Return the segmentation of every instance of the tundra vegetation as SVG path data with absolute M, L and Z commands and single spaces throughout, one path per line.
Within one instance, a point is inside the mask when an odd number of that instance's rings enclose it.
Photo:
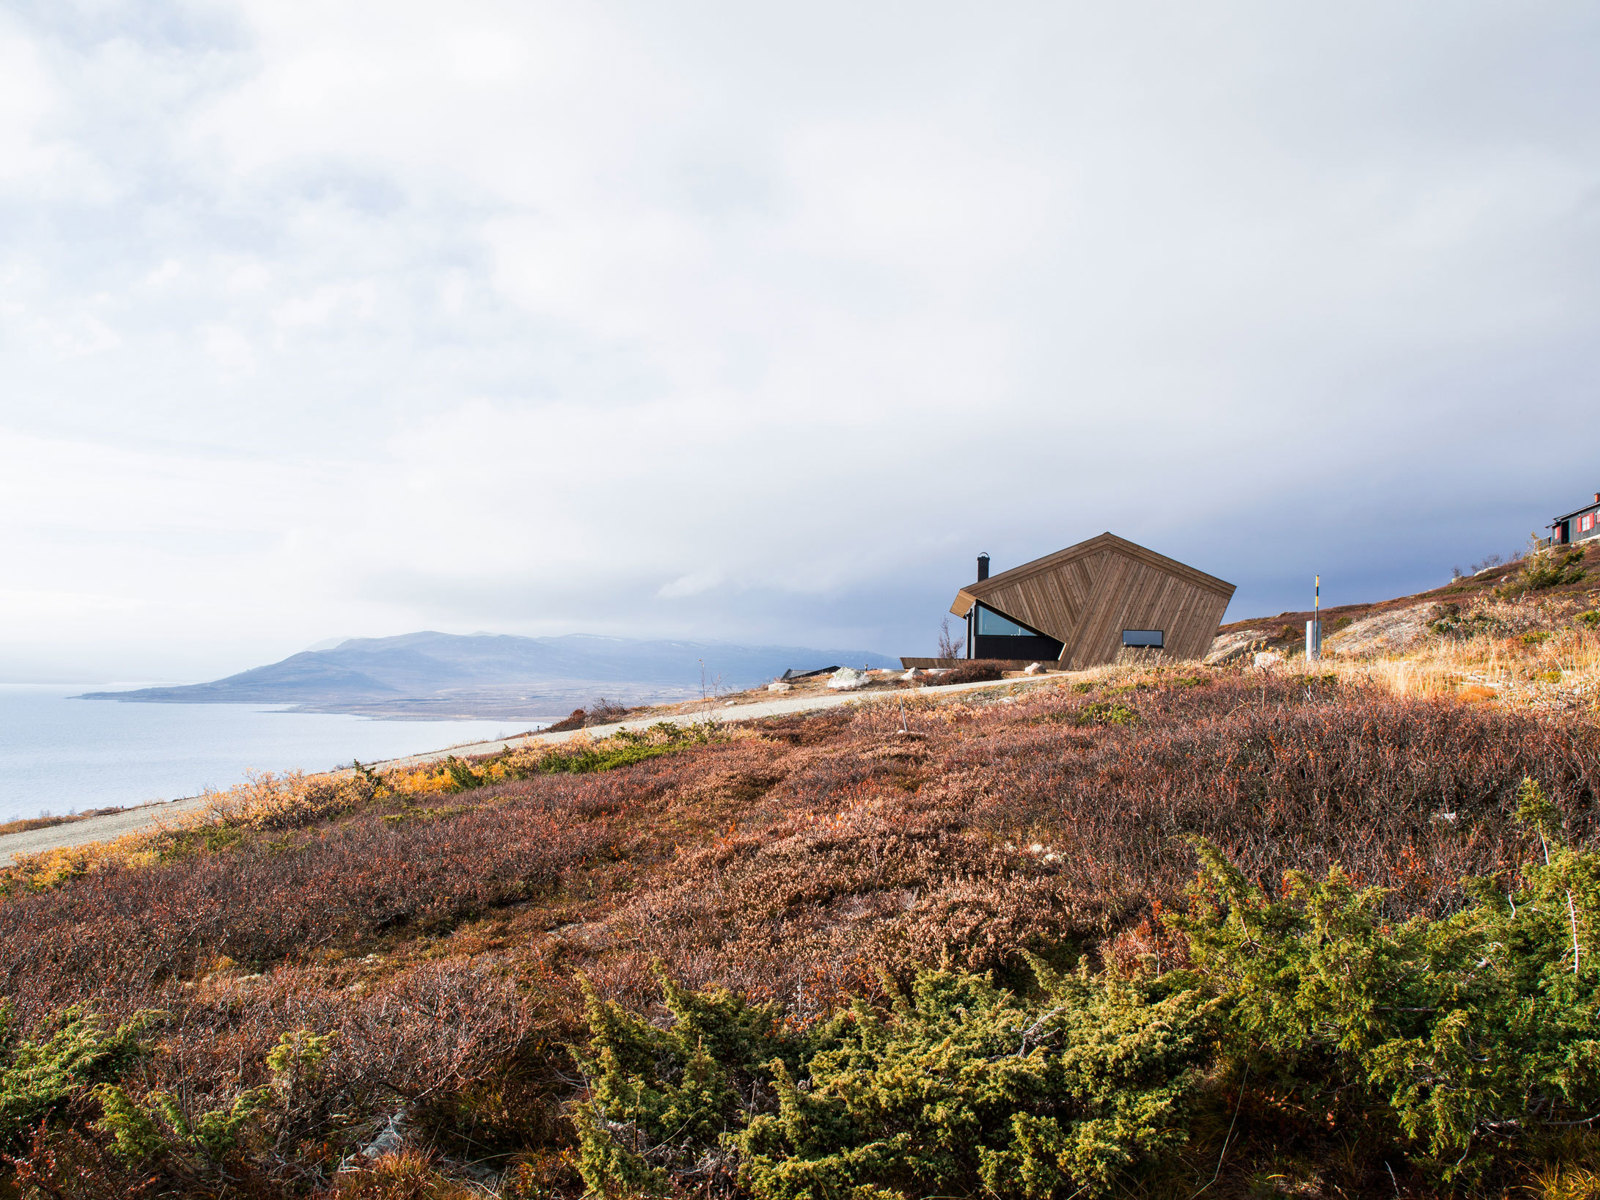
M 942 698 L 912 689 L 854 707 L 725 728 L 656 729 L 405 770 L 259 779 L 222 797 L 204 820 L 103 846 L 54 851 L 0 871 L 0 1197 L 422 1197 L 690 1196 L 878 1200 L 919 1197 L 1531 1196 L 1548 1200 L 1600 1196 L 1599 731 L 1591 714 L 1406 692 L 1387 675 L 1308 663 L 1267 671 L 1144 663 Z M 1505 635 L 1505 654 L 1552 654 Z
M 1346 605 L 1322 610 L 1325 633 L 1323 671 L 1336 672 L 1342 681 L 1371 681 L 1403 695 L 1422 697 L 1451 696 L 1471 701 L 1486 699 L 1549 710 L 1592 709 L 1600 692 L 1600 539 L 1577 547 L 1534 547 L 1507 562 L 1491 555 L 1473 575 L 1462 575 L 1432 591 L 1369 605 Z M 1304 623 L 1313 613 L 1303 612 L 1225 626 L 1211 660 L 1248 660 L 1254 651 L 1271 650 L 1293 661 L 1303 654 Z

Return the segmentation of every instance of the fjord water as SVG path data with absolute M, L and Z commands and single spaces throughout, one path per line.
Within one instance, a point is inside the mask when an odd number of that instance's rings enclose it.
M 120 685 L 0 685 L 0 820 L 183 797 L 242 782 L 249 771 L 324 770 L 359 759 L 365 762 L 524 732 L 532 725 L 505 721 L 394 721 L 333 714 L 290 713 L 248 704 L 171 704 L 76 700 L 73 695 Z

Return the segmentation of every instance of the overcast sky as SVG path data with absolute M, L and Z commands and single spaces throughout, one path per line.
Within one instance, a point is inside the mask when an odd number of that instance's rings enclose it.
M 1316 570 L 1330 604 L 1431 587 L 1600 490 L 1600 9 L 1591 3 L 805 3 L 174 2 L 4 1 L 0 34 L 0 679 L 200 679 L 277 658 L 328 637 L 436 630 L 694 636 L 930 653 L 944 609 L 987 549 L 999 570 L 1109 529 L 1239 584 L 1229 619 L 1306 606 Z

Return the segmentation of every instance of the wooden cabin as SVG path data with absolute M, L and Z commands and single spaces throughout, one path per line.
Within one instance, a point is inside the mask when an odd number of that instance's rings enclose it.
M 1158 651 L 1168 658 L 1200 659 L 1208 652 L 1236 586 L 1108 532 L 990 577 L 987 554 L 979 558 L 977 581 L 959 590 L 950 611 L 967 622 L 966 657 L 1054 663 L 1065 669 L 1078 669 L 1113 662 L 1124 649 Z

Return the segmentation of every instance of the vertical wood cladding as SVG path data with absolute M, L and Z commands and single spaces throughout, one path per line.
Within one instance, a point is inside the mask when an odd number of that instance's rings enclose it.
M 950 611 L 963 618 L 977 601 L 1062 642 L 1059 662 L 1072 669 L 1112 662 L 1121 650 L 1123 629 L 1162 629 L 1168 658 L 1201 658 L 1209 649 L 1235 586 L 1108 533 L 963 588 Z

